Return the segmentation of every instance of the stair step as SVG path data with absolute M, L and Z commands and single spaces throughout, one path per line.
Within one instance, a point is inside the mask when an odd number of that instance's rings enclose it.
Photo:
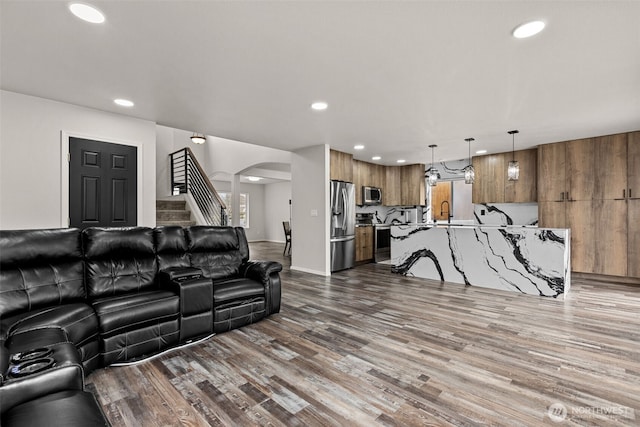
M 187 210 L 156 210 L 156 217 L 157 221 L 191 221 L 191 212 Z
M 186 201 L 182 200 L 156 200 L 156 210 L 186 210 Z
M 156 221 L 156 226 L 178 226 L 185 227 L 197 225 L 195 221 Z

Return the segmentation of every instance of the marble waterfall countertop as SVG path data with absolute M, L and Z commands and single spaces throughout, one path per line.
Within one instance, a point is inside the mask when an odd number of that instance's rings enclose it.
M 392 271 L 399 274 L 468 285 L 513 291 L 528 294 L 553 297 L 563 297 L 570 289 L 570 230 L 542 228 L 531 226 L 498 226 L 418 223 L 391 226 L 391 255 Z

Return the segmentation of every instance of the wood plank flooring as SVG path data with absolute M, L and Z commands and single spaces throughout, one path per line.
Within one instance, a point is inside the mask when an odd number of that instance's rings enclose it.
M 113 426 L 484 426 L 565 426 L 640 425 L 640 287 L 575 278 L 566 301 L 391 275 L 389 265 L 367 264 L 326 278 L 289 270 L 290 258 L 282 258 L 282 244 L 251 243 L 252 258 L 282 261 L 282 312 L 252 325 L 165 354 L 133 366 L 105 368 L 90 374 L 87 387 L 96 394 Z

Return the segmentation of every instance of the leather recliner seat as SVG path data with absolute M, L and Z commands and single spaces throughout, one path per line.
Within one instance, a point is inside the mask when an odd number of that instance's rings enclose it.
M 31 411 L 33 420 L 47 421 L 59 409 L 65 412 L 75 405 L 78 415 L 68 419 L 69 425 L 108 425 L 93 397 L 84 391 L 84 376 L 99 367 L 140 358 L 212 332 L 223 332 L 254 322 L 279 311 L 281 294 L 279 273 L 283 267 L 277 262 L 249 260 L 249 251 L 244 230 L 238 227 L 195 227 L 173 227 L 89 228 L 84 230 L 68 229 L 0 231 L 0 411 L 3 425 L 21 425 Z M 15 367 L 10 358 L 17 353 L 42 348 L 51 350 L 52 367 L 20 379 L 5 375 Z

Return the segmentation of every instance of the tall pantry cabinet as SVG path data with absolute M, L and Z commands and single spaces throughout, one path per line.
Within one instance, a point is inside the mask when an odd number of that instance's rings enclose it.
M 638 235 L 640 215 L 640 197 L 640 178 L 637 170 L 640 165 L 640 132 L 634 132 L 542 145 L 538 147 L 538 193 L 539 227 L 571 228 L 572 271 L 611 275 L 640 277 L 640 268 L 637 264 L 640 240 Z

